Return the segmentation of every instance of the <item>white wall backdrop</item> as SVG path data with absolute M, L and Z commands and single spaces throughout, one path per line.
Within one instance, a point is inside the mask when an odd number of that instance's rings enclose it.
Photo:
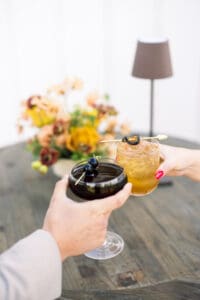
M 130 76 L 136 45 L 136 41 L 138 37 L 168 37 L 170 41 L 171 53 L 174 72 L 174 76 L 168 79 L 159 80 L 155 81 L 155 131 L 200 142 L 200 122 L 199 118 L 200 110 L 200 7 L 200 0 L 159 0 L 155 1 L 137 0 L 114 0 L 105 2 L 106 7 L 110 4 L 108 8 L 110 18 L 109 31 L 105 31 L 107 44 L 105 55 L 106 60 L 105 67 L 105 85 L 119 105 L 132 122 L 134 128 L 145 131 L 148 130 L 149 118 L 149 110 L 150 84 L 148 80 L 134 78 Z
M 1 98 L 0 121 L 0 147 L 20 141 L 15 127 L 20 101 L 33 93 L 40 93 L 51 84 L 59 82 L 67 75 L 76 75 L 82 78 L 86 84 L 86 89 L 96 89 L 110 93 L 113 101 L 121 111 L 122 115 L 131 121 L 133 129 L 147 132 L 149 124 L 149 81 L 130 77 L 137 39 L 141 37 L 168 37 L 170 41 L 174 76 L 168 79 L 159 80 L 155 81 L 155 131 L 200 142 L 200 123 L 199 119 L 200 105 L 200 0 L 62 0 L 0 0 L 0 36 L 1 40 L 0 53 L 0 78 Z

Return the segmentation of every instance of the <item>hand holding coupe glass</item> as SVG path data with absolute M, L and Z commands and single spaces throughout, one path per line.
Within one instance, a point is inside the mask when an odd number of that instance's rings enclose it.
M 118 165 L 113 161 L 109 159 L 101 159 L 91 158 L 88 162 L 84 161 L 76 165 L 72 170 L 69 179 L 69 185 L 72 191 L 77 195 L 84 199 L 89 199 L 91 200 L 103 198 L 116 194 L 127 182 L 127 177 L 122 167 Z M 108 231 L 104 242 L 102 246 L 84 254 L 88 257 L 96 259 L 107 259 L 115 256 L 120 253 L 123 249 L 124 243 L 122 238 L 118 235 L 113 232 Z
M 69 186 L 74 193 L 83 199 L 98 199 L 113 195 L 123 188 L 124 185 L 128 182 L 132 182 L 132 194 L 136 196 L 142 196 L 150 193 L 158 186 L 158 181 L 155 177 L 156 170 L 158 169 L 160 162 L 160 153 L 158 140 L 165 139 L 165 135 L 161 135 L 152 138 L 135 136 L 131 138 L 125 137 L 121 140 L 105 141 L 108 142 L 117 142 L 117 150 L 116 161 L 104 158 L 99 159 L 94 157 L 78 164 L 72 169 L 69 178 Z M 102 246 L 84 254 L 90 258 L 99 259 L 107 259 L 115 256 L 120 253 L 123 249 L 124 244 L 123 240 L 120 236 L 113 232 L 108 231 L 104 242 Z

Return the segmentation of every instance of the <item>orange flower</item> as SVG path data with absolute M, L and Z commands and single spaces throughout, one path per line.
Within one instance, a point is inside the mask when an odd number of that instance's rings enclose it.
M 106 132 L 108 133 L 112 133 L 110 134 L 114 133 L 117 125 L 117 120 L 114 118 L 113 118 L 109 120 L 107 125 Z
M 54 138 L 55 144 L 59 147 L 63 147 L 64 149 L 66 142 L 66 134 L 61 134 L 59 135 Z
M 75 90 L 79 90 L 82 89 L 83 85 L 83 81 L 82 80 L 78 78 L 74 78 L 72 82 L 72 84 L 71 88 Z
M 94 107 L 95 107 L 95 105 L 97 101 L 99 98 L 99 93 L 96 91 L 89 93 L 86 99 L 88 105 Z
M 53 133 L 56 135 L 64 134 L 63 133 L 65 130 L 65 124 L 63 120 L 57 120 L 53 125 Z
M 39 132 L 37 136 L 38 140 L 42 147 L 48 147 L 50 145 L 51 139 L 53 135 L 53 127 L 51 125 L 47 125 L 43 127 Z
M 59 95 L 64 95 L 67 91 L 67 86 L 65 84 L 61 83 L 62 84 L 58 84 L 54 85 L 47 89 L 47 92 L 50 93 L 55 93 Z
M 72 77 L 66 77 L 64 81 L 58 84 L 56 84 L 52 86 L 47 89 L 47 93 L 54 93 L 58 95 L 63 95 L 69 92 L 71 89 L 76 90 L 82 89 L 83 85 L 83 81 L 81 79 Z
M 123 136 L 130 134 L 131 130 L 131 128 L 129 124 L 127 123 L 122 123 L 120 127 L 120 131 Z

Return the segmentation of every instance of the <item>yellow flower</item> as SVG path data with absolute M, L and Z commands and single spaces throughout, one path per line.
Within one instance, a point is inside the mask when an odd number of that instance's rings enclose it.
M 85 111 L 84 113 L 89 116 L 95 117 L 95 119 L 98 115 L 98 113 L 96 109 L 91 109 L 93 110 Z
M 97 127 L 99 124 L 98 112 L 96 109 L 90 109 L 92 110 L 84 111 L 83 112 L 83 119 L 85 116 L 84 126 L 88 126 L 89 127 L 91 126 L 97 128 Z
M 47 112 L 45 111 L 47 110 L 39 109 L 36 107 L 32 107 L 34 108 L 28 109 L 26 111 L 27 115 L 31 118 L 33 125 L 38 126 L 36 127 L 41 127 L 45 125 L 53 123 L 55 119 L 55 115 Z
M 66 146 L 69 150 L 74 151 L 82 152 L 87 153 L 91 153 L 95 150 L 100 137 L 97 131 L 93 127 L 89 126 L 84 126 L 86 127 L 75 128 L 71 129 L 71 131 L 70 135 L 67 136 L 66 142 Z
M 37 126 L 38 127 L 42 127 L 49 124 L 53 123 L 59 111 L 60 107 L 58 103 L 53 101 L 52 101 L 46 97 L 42 96 L 30 96 L 26 101 L 26 108 L 24 112 L 25 115 L 32 120 L 33 125 Z

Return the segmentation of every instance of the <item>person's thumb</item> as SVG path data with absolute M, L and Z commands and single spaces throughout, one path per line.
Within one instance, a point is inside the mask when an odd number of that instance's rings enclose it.
M 111 196 L 107 197 L 103 199 L 97 200 L 93 200 L 97 203 L 95 203 L 96 208 L 102 211 L 106 214 L 106 213 L 110 213 L 111 211 L 120 207 L 125 203 L 129 196 L 131 192 L 132 185 L 131 183 L 127 183 L 123 188 L 122 190 L 121 190 L 117 193 Z
M 60 199 L 66 196 L 66 192 L 68 184 L 68 174 L 66 174 L 63 178 L 56 183 L 52 197 L 51 202 L 53 202 L 58 199 Z

